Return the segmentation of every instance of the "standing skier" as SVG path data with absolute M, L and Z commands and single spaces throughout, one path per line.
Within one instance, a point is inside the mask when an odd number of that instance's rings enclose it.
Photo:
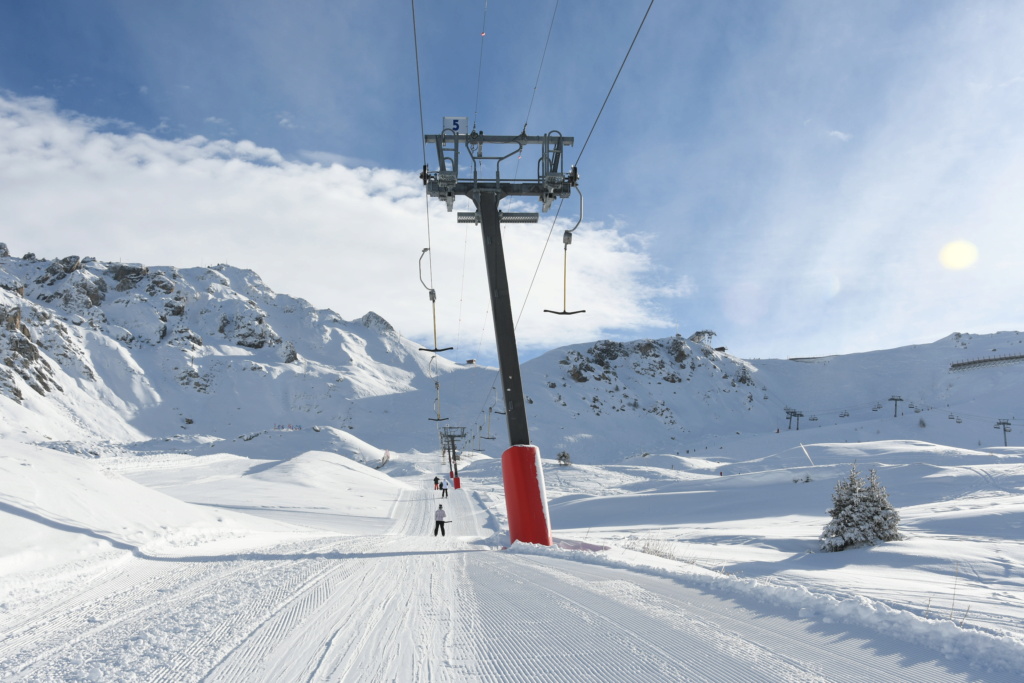
M 435 519 L 434 536 L 436 537 L 439 529 L 442 536 L 445 536 L 445 528 L 444 528 L 446 516 L 447 516 L 445 510 L 443 509 L 443 505 L 439 504 L 439 508 L 435 513 Z
M 448 498 L 448 484 L 446 479 L 442 479 L 440 483 L 441 489 L 441 498 Z
M 435 476 L 433 480 L 434 484 L 434 490 L 438 490 L 440 480 L 438 476 Z

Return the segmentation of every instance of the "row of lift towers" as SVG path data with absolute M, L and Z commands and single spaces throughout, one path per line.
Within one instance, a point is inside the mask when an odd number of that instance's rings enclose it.
M 498 208 L 504 198 L 536 196 L 542 204 L 542 212 L 547 212 L 555 199 L 567 199 L 578 182 L 576 167 L 564 172 L 564 150 L 575 141 L 556 131 L 541 136 L 519 135 L 486 135 L 481 131 L 469 130 L 468 117 L 444 117 L 441 135 L 424 135 L 424 143 L 436 147 L 438 170 L 430 172 L 425 164 L 421 176 L 428 195 L 445 201 L 448 211 L 453 211 L 456 197 L 468 197 L 476 207 L 475 212 L 458 212 L 458 222 L 479 224 L 481 228 L 510 448 L 502 454 L 502 472 L 511 544 L 518 541 L 551 546 L 552 539 L 540 453 L 530 440 L 501 232 L 501 223 L 536 223 L 539 213 L 507 213 Z M 508 159 L 521 157 L 523 150 L 530 145 L 540 145 L 536 179 L 502 179 L 501 164 Z M 441 430 L 443 453 L 448 455 L 452 479 L 457 479 L 457 441 L 466 435 L 463 427 L 446 427 Z M 566 231 L 563 239 L 566 249 L 571 240 L 571 231 Z M 468 157 L 470 164 L 459 166 L 462 155 Z M 434 353 L 445 349 L 423 349 Z M 498 153 L 488 154 L 494 147 Z M 493 177 L 487 174 L 493 167 Z

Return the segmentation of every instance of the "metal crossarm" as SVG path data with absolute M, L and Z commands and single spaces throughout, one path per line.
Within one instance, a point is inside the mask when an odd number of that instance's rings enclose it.
M 427 195 L 445 200 L 448 212 L 453 210 L 455 196 L 469 196 L 483 190 L 496 192 L 499 199 L 509 196 L 536 196 L 542 203 L 542 211 L 547 212 L 555 198 L 568 198 L 576 181 L 576 172 L 564 173 L 564 148 L 573 144 L 575 138 L 563 136 L 557 130 L 541 136 L 524 135 L 488 135 L 475 131 L 468 133 L 457 132 L 452 128 L 445 128 L 440 135 L 424 135 L 425 143 L 435 145 L 438 162 L 438 171 L 430 172 L 425 168 L 421 176 L 427 188 Z M 541 155 L 537 163 L 537 178 L 529 180 L 502 180 L 500 170 L 501 162 L 522 152 L 526 145 L 541 145 Z M 464 148 L 472 163 L 472 172 L 465 176 L 460 169 L 460 146 Z M 485 153 L 485 146 L 516 145 L 510 153 L 490 155 Z M 494 162 L 494 177 L 480 178 L 480 167 L 485 162 Z M 461 222 L 479 222 L 462 219 Z M 504 222 L 521 222 L 514 220 L 508 220 Z
M 539 220 L 539 213 L 517 213 L 503 212 L 499 211 L 499 223 L 537 223 Z M 468 223 L 479 224 L 481 219 L 479 212 L 457 212 L 457 223 Z

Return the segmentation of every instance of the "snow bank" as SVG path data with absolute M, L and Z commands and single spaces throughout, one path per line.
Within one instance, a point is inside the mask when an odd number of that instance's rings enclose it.
M 117 548 L 139 555 L 173 554 L 214 541 L 240 540 L 254 535 L 290 530 L 284 525 L 189 504 L 131 481 L 120 474 L 102 468 L 99 462 L 30 445 L 6 442 L 0 458 L 0 512 L 5 518 L 3 529 L 14 524 L 20 533 L 5 533 L 5 540 L 0 550 L 0 576 L 19 569 L 38 570 L 87 554 Z
M 908 643 L 925 646 L 951 658 L 962 659 L 981 669 L 997 669 L 1012 672 L 1024 671 L 1024 639 L 1008 633 L 991 633 L 971 628 L 963 628 L 949 620 L 927 619 L 863 597 L 839 598 L 830 595 L 813 593 L 802 587 L 778 586 L 710 571 L 702 568 L 622 550 L 597 552 L 515 543 L 507 550 L 514 553 L 540 555 L 615 568 L 671 579 L 680 583 L 708 590 L 720 595 L 745 595 L 765 604 L 793 611 L 801 618 L 867 628 Z

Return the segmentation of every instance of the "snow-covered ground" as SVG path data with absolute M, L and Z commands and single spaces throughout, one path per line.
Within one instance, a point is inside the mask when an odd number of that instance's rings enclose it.
M 1024 449 L 1011 446 L 1023 425 L 1024 333 L 956 334 L 926 345 L 814 359 L 744 361 L 713 345 L 712 332 L 627 343 L 600 341 L 552 350 L 522 366 L 531 437 L 543 454 L 556 548 L 508 545 L 499 459 L 505 431 L 495 369 L 426 355 L 373 312 L 353 322 L 268 289 L 256 273 L 221 264 L 208 268 L 147 267 L 72 256 L 53 260 L 11 257 L 0 247 L 0 679 L 34 681 L 312 681 L 1019 680 L 1024 666 Z M 862 473 L 874 467 L 902 518 L 903 541 L 833 553 L 818 552 L 834 486 L 855 461 Z M 437 416 L 466 429 L 461 488 L 447 502 L 453 523 L 446 539 L 429 535 L 438 499 L 430 482 L 439 470 Z M 554 458 L 564 449 L 574 464 L 562 468 Z
M 462 487 L 442 501 L 430 480 L 444 470 L 437 454 L 394 453 L 380 470 L 320 449 L 322 434 L 294 432 L 288 458 L 256 459 L 242 455 L 257 442 L 237 442 L 238 453 L 136 449 L 121 446 L 82 455 L 6 441 L 0 461 L 0 679 L 16 681 L 533 681 L 799 680 L 1017 681 L 1024 666 L 1024 560 L 1021 525 L 1024 508 L 1024 450 L 970 451 L 910 441 L 805 445 L 753 459 L 651 456 L 606 466 L 544 464 L 557 547 L 507 545 L 499 460 L 468 453 L 460 469 Z M 817 540 L 834 485 L 855 460 L 862 471 L 875 466 L 903 518 L 904 541 L 837 553 L 817 553 Z M 449 537 L 430 536 L 438 503 L 449 510 Z

